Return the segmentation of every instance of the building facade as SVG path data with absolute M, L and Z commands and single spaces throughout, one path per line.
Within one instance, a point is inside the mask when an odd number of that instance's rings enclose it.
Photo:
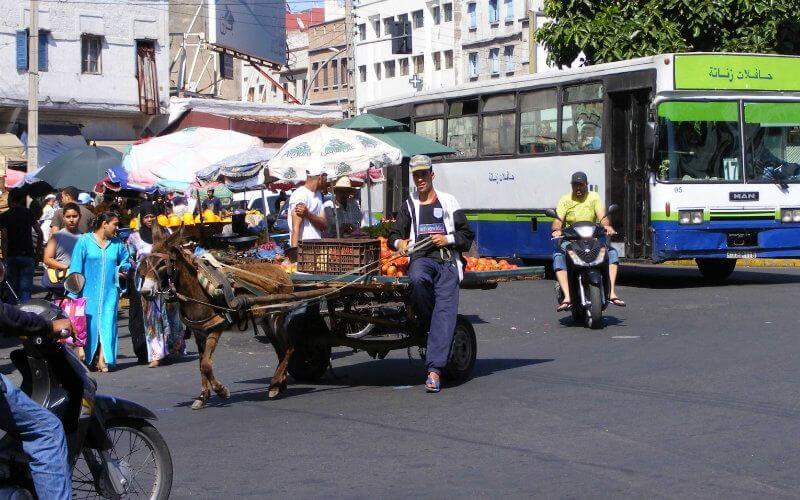
M 357 105 L 359 109 L 369 102 L 394 96 L 409 95 L 422 91 L 455 86 L 463 82 L 461 39 L 462 2 L 458 0 L 409 0 L 401 2 L 393 0 L 364 0 L 358 4 L 356 12 L 355 55 L 356 69 L 354 73 L 357 89 Z
M 122 0 L 98 4 L 55 2 L 41 2 L 39 9 L 39 164 L 45 164 L 59 151 L 52 137 L 72 137 L 58 140 L 79 144 L 89 140 L 133 140 L 146 133 L 167 110 L 169 103 L 169 53 L 168 4 L 166 0 L 136 1 Z M 28 69 L 28 28 L 30 20 L 29 2 L 14 0 L 0 0 L 0 118 L 0 133 L 14 133 L 25 142 L 27 134 Z
M 465 81 L 482 81 L 531 73 L 530 58 L 530 28 L 529 24 L 531 8 L 536 11 L 541 10 L 542 0 L 468 0 L 466 4 L 466 10 L 462 23 L 463 32 L 462 45 L 464 61 Z
M 352 93 L 350 88 L 351 80 L 348 66 L 346 22 L 344 18 L 340 18 L 326 21 L 312 26 L 308 29 L 308 80 L 309 84 L 307 104 L 337 105 L 344 109 L 348 109 Z

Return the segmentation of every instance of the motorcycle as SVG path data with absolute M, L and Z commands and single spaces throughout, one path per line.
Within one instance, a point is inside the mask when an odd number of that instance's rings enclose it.
M 151 422 L 158 418 L 151 411 L 136 403 L 115 397 L 96 393 L 97 385 L 86 367 L 67 346 L 50 337 L 32 336 L 24 339 L 22 348 L 11 352 L 11 360 L 22 375 L 21 389 L 33 400 L 58 416 L 63 424 L 68 447 L 68 459 L 72 469 L 73 498 L 122 498 L 137 496 L 160 500 L 170 498 L 173 474 L 172 459 L 166 442 Z M 17 437 L 6 434 L 0 441 L 0 498 L 33 498 L 34 489 L 28 466 L 28 459 Z M 65 317 L 63 311 L 49 301 L 34 299 L 19 308 L 52 320 Z M 80 293 L 86 280 L 82 274 L 74 273 L 66 278 L 65 289 L 71 293 Z M 0 262 L 0 282 L 5 274 L 5 268 Z M 62 337 L 68 336 L 70 332 L 62 332 Z
M 568 242 L 565 248 L 567 271 L 570 295 L 572 299 L 570 309 L 574 322 L 592 329 L 603 329 L 602 315 L 609 303 L 610 278 L 609 274 L 608 245 L 604 238 L 605 230 L 601 221 L 597 222 L 577 222 L 564 228 L 562 239 Z M 558 304 L 564 300 L 564 292 L 556 281 L 556 293 Z M 555 219 L 562 220 L 553 209 L 547 209 L 546 214 Z M 618 209 L 617 205 L 611 205 L 607 211 L 606 217 Z

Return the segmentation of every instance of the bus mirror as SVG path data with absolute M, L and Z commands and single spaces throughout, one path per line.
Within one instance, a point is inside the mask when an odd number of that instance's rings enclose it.
M 646 122 L 644 137 L 646 151 L 647 151 L 648 158 L 651 162 L 655 160 L 657 155 L 658 135 L 658 127 L 656 122 Z
M 618 211 L 619 209 L 619 205 L 615 204 L 611 204 L 607 209 L 607 214 L 610 215 Z
M 559 219 L 558 214 L 557 216 L 556 210 L 555 210 L 551 208 L 545 211 L 545 214 L 549 217 L 555 219 Z

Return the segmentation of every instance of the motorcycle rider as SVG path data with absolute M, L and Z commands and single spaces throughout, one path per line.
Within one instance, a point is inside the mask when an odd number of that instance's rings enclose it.
M 71 475 L 64 429 L 58 417 L 32 400 L 9 379 L 0 373 L 0 429 L 20 439 L 24 450 L 30 457 L 29 465 L 37 496 L 42 499 L 71 499 Z M 64 330 L 72 331 L 72 325 L 68 319 L 59 319 L 51 322 L 35 314 L 26 312 L 0 302 L 0 336 L 17 336 L 57 334 Z
M 578 171 L 571 176 L 571 191 L 560 198 L 556 210 L 558 217 L 553 220 L 552 227 L 552 235 L 554 239 L 563 237 L 562 229 L 576 222 L 600 222 L 603 226 L 608 237 L 617 234 L 606 217 L 606 211 L 597 193 L 588 190 L 588 179 L 586 173 Z M 560 312 L 568 310 L 571 306 L 571 300 L 566 267 L 566 260 L 565 247 L 567 242 L 559 241 L 553 256 L 553 266 L 557 280 L 564 295 L 562 302 L 556 308 Z M 610 284 L 609 301 L 618 307 L 625 307 L 626 303 L 617 295 L 615 285 L 618 269 L 618 251 L 609 245 L 607 251 L 609 262 L 609 278 Z

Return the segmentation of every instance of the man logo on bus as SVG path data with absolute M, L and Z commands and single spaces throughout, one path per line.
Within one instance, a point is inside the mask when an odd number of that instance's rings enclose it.
M 729 199 L 731 201 L 759 201 L 759 192 L 730 192 Z

